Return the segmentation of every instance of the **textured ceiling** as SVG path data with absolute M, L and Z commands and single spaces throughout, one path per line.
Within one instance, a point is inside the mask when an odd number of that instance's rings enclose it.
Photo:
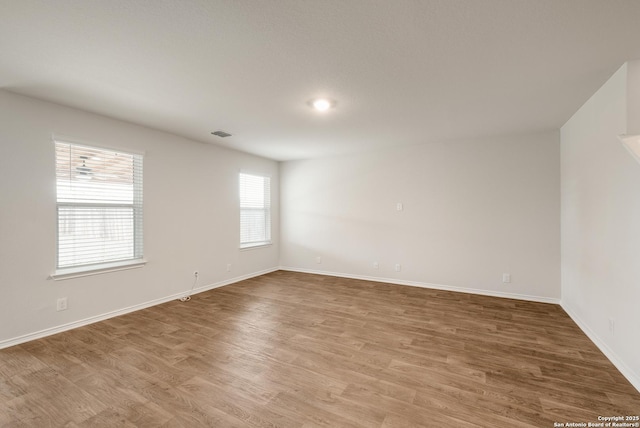
M 532 132 L 559 128 L 625 60 L 640 58 L 640 0 L 271 0 L 181 0 L 0 0 L 0 88 L 114 117 L 181 135 L 199 141 L 222 145 L 279 160 L 298 159 L 402 145 L 479 136 Z M 326 96 L 338 101 L 335 109 L 327 114 L 315 114 L 306 103 L 315 96 Z M 224 139 L 209 134 L 220 128 L 234 135 Z

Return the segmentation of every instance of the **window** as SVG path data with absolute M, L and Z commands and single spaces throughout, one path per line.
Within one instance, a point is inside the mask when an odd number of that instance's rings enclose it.
M 55 144 L 56 162 L 57 216 L 57 269 L 91 270 L 127 264 L 136 261 L 142 262 L 143 247 L 142 162 L 142 155 L 119 152 L 58 141 Z
M 270 177 L 240 173 L 239 177 L 240 205 L 240 247 L 245 248 L 263 245 L 267 245 L 271 243 L 271 214 L 270 191 Z

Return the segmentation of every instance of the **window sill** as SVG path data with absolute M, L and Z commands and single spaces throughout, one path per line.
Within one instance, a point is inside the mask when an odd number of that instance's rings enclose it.
M 98 265 L 73 268 L 68 268 L 56 270 L 56 272 L 50 275 L 49 278 L 55 281 L 64 280 L 88 276 L 98 275 L 111 272 L 134 269 L 143 267 L 148 261 L 141 259 L 131 260 L 131 261 L 107 263 Z
M 250 245 L 242 246 L 240 247 L 240 251 L 251 250 L 268 247 L 269 247 L 273 244 L 270 242 L 266 243 L 261 243 Z

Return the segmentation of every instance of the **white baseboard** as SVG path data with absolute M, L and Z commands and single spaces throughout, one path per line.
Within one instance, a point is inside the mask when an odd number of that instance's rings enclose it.
M 154 306 L 184 297 L 190 294 L 196 294 L 235 283 L 241 281 L 269 273 L 279 270 L 278 267 L 240 276 L 196 288 L 191 293 L 187 292 L 181 292 L 128 307 L 105 313 L 76 321 L 30 333 L 17 337 L 0 341 L 0 349 L 6 348 L 66 331 L 91 324 L 111 318 Z
M 372 277 L 361 275 L 312 270 L 281 266 L 280 270 L 305 273 L 356 279 L 402 285 L 447 291 L 458 292 L 496 297 L 530 301 L 544 303 L 559 304 L 561 299 L 538 296 L 526 295 L 514 293 L 509 293 L 479 289 L 452 286 L 437 284 L 403 280 L 392 278 Z
M 566 302 L 561 302 L 560 305 L 569 316 L 587 336 L 632 385 L 640 392 L 640 376 L 624 363 L 624 361 L 596 334 L 577 314 Z

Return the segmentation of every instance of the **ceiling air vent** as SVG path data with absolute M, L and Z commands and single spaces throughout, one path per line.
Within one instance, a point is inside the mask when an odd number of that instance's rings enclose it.
M 225 138 L 230 136 L 232 135 L 228 133 L 220 130 L 213 132 L 210 134 L 218 136 L 222 138 Z

